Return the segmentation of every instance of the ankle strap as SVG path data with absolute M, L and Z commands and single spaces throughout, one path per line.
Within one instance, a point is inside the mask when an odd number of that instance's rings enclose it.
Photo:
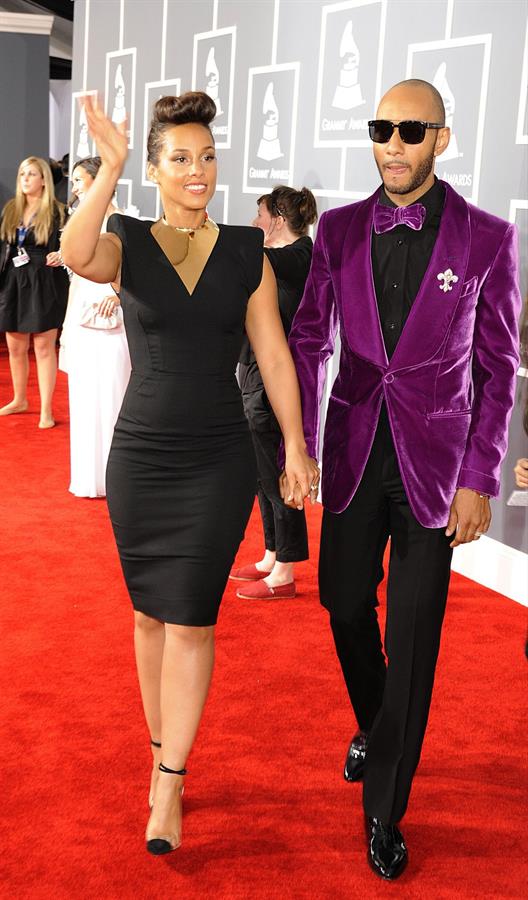
M 159 771 L 170 774 L 175 774 L 183 776 L 187 774 L 187 770 L 185 768 L 178 770 L 174 770 L 166 766 L 162 762 L 159 765 Z
M 151 739 L 151 745 L 157 748 L 161 748 L 162 745 L 161 742 L 157 742 Z

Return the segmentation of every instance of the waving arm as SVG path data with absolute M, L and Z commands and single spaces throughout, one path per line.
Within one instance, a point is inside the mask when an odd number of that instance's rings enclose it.
M 115 126 L 105 115 L 97 100 L 89 95 L 83 99 L 89 131 L 96 144 L 102 163 L 95 180 L 86 197 L 65 228 L 61 243 L 61 250 L 64 263 L 76 273 L 92 281 L 103 283 L 115 282 L 119 276 L 122 248 L 118 237 L 114 234 L 100 234 L 103 221 L 128 154 L 128 144 L 126 134 L 126 122 Z

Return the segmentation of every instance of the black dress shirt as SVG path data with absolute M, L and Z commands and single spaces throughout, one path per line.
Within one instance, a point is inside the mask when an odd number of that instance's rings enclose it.
M 395 349 L 429 263 L 437 235 L 445 199 L 445 191 L 441 183 L 435 179 L 434 185 L 416 202 L 423 204 L 426 210 L 426 216 L 421 230 L 416 231 L 405 225 L 400 225 L 389 231 L 379 235 L 372 231 L 371 253 L 373 276 L 380 319 L 387 355 L 390 360 Z M 381 187 L 378 199 L 381 204 L 392 207 L 396 206 Z
M 389 231 L 379 235 L 372 231 L 371 255 L 373 275 L 380 320 L 387 356 L 390 361 L 398 342 L 428 266 L 437 235 L 445 199 L 445 190 L 436 178 L 434 185 L 417 202 L 423 204 L 427 212 L 421 230 L 416 231 L 405 225 L 400 225 Z M 394 476 L 400 478 L 398 466 L 385 402 L 382 402 L 375 442 L 381 444 L 383 456 L 390 459 Z M 392 207 L 396 206 L 387 196 L 382 186 L 378 196 L 380 204 Z

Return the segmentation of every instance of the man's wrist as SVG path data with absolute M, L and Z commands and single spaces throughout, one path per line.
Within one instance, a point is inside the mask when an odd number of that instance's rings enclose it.
M 456 489 L 459 490 L 467 490 L 476 493 L 480 498 L 489 500 L 491 495 L 486 493 L 484 493 L 474 488 L 460 486 Z

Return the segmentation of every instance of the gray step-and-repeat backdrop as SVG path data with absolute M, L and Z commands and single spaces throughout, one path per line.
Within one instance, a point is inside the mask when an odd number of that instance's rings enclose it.
M 216 102 L 218 113 L 213 126 L 219 158 L 219 188 L 209 210 L 215 221 L 248 224 L 254 215 L 256 198 L 277 183 L 311 187 L 317 197 L 320 211 L 368 196 L 379 183 L 365 124 L 374 113 L 378 99 L 390 85 L 411 75 L 434 82 L 444 99 L 452 132 L 450 147 L 437 163 L 437 173 L 470 201 L 519 225 L 522 248 L 522 291 L 526 297 L 528 280 L 526 245 L 528 232 L 526 161 L 528 139 L 527 80 L 527 6 L 525 0 L 348 0 L 332 4 L 317 0 L 75 0 L 71 156 L 72 160 L 94 152 L 76 98 L 84 92 L 99 91 L 114 122 L 128 115 L 130 156 L 118 188 L 118 204 L 134 215 L 155 219 L 161 214 L 158 190 L 146 177 L 146 138 L 152 104 L 160 95 L 194 89 L 206 90 Z M 503 495 L 495 506 L 491 537 L 517 552 L 528 549 L 527 510 L 506 505 L 514 486 L 512 466 L 517 456 L 528 455 L 520 424 L 528 379 L 522 368 L 504 476 Z

